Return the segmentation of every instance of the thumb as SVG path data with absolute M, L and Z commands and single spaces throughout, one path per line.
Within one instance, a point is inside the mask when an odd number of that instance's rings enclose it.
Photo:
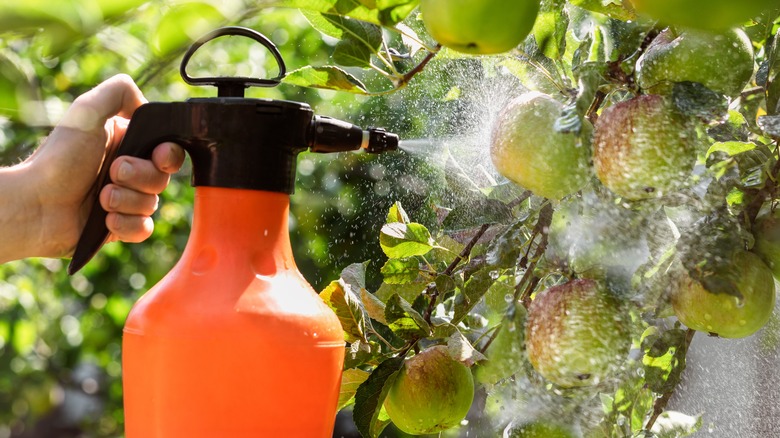
M 112 77 L 77 98 L 60 121 L 59 126 L 76 129 L 87 132 L 104 129 L 107 119 L 117 115 L 124 118 L 129 119 L 137 108 L 147 102 L 142 93 L 129 75 L 121 74 Z

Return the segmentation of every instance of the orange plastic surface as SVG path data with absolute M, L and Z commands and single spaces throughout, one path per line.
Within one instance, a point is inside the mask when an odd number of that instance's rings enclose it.
M 335 419 L 345 345 L 339 321 L 297 270 L 291 251 L 288 230 L 289 197 L 285 194 L 247 190 L 200 187 L 196 189 L 195 209 L 191 236 L 181 259 L 171 272 L 135 305 L 126 322 L 123 344 L 123 371 L 127 438 L 200 438 L 331 437 Z

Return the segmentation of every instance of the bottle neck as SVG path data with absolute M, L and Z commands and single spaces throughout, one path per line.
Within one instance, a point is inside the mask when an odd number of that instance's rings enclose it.
M 288 225 L 289 205 L 289 195 L 282 193 L 254 190 L 198 186 L 195 190 L 194 213 L 191 233 L 183 258 L 196 257 L 204 248 L 208 248 L 226 263 L 236 263 L 248 259 L 257 273 L 270 275 L 280 270 L 295 268 L 290 242 Z

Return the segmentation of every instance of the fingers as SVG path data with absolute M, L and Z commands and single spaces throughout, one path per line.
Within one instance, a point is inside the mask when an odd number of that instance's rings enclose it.
M 59 125 L 84 131 L 92 131 L 103 128 L 107 120 L 116 115 L 129 119 L 137 108 L 147 101 L 130 76 L 121 74 L 112 77 L 77 98 L 60 121 Z
M 152 161 L 134 157 L 126 156 L 120 156 L 113 162 L 109 171 L 111 180 L 117 185 L 123 188 L 129 189 L 146 194 L 158 194 L 164 190 L 170 180 L 170 176 L 168 173 L 158 170 L 156 166 Z
M 109 173 L 112 183 L 102 189 L 99 198 L 100 205 L 109 213 L 106 219 L 106 224 L 114 239 L 129 242 L 140 242 L 149 237 L 153 230 L 153 222 L 150 216 L 156 211 L 159 199 L 157 195 L 164 190 L 170 179 L 170 174 L 177 172 L 184 162 L 184 150 L 174 143 L 163 143 L 153 150 L 152 160 L 148 160 L 127 156 L 118 157 L 112 164 Z
M 152 161 L 158 170 L 168 174 L 176 173 L 181 167 L 185 158 L 184 150 L 178 145 L 174 143 L 167 142 L 157 146 L 153 152 L 152 157 Z
M 106 219 L 106 225 L 111 234 L 112 240 L 119 240 L 131 243 L 137 243 L 142 241 L 151 236 L 154 227 L 153 220 L 147 216 L 142 216 L 126 215 L 113 212 L 110 212 Z

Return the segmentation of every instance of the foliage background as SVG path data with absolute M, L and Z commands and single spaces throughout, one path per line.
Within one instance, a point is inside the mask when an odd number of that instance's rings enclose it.
M 379 234 L 390 206 L 398 200 L 412 220 L 432 230 L 438 244 L 460 249 L 471 235 L 457 231 L 496 221 L 507 227 L 489 232 L 482 241 L 494 240 L 491 247 L 477 245 L 482 264 L 476 263 L 468 284 L 435 281 L 461 297 L 469 287 L 500 321 L 515 278 L 493 278 L 485 256 L 498 255 L 495 267 L 514 271 L 522 242 L 529 250 L 538 233 L 532 222 L 543 223 L 544 200 L 525 196 L 512 184 L 498 184 L 484 164 L 487 154 L 471 146 L 487 138 L 490 123 L 503 101 L 526 86 L 547 93 L 571 94 L 575 111 L 583 112 L 602 90 L 609 90 L 608 104 L 623 97 L 626 82 L 618 69 L 642 41 L 643 26 L 586 14 L 582 8 L 563 16 L 564 0 L 545 0 L 535 32 L 511 57 L 502 59 L 459 57 L 445 49 L 400 92 L 368 96 L 284 85 L 273 89 L 250 89 L 247 96 L 310 102 L 317 113 L 338 117 L 365 126 L 383 126 L 407 139 L 430 138 L 448 139 L 458 162 L 436 155 L 438 149 L 422 141 L 423 159 L 402 153 L 374 156 L 365 154 L 303 155 L 299 158 L 298 189 L 292 200 L 291 231 L 296 259 L 305 277 L 320 291 L 350 265 L 369 259 L 366 290 L 382 292 L 380 269 L 386 258 L 380 249 Z M 386 76 L 364 64 L 380 51 L 390 56 L 390 51 L 376 46 L 348 52 L 350 40 L 325 37 L 296 9 L 277 7 L 271 1 L 229 0 L 14 0 L 0 4 L 0 165 L 14 164 L 32 151 L 75 97 L 115 73 L 130 73 L 151 101 L 180 101 L 190 97 L 214 96 L 214 90 L 186 87 L 178 76 L 178 61 L 192 40 L 221 25 L 244 25 L 265 33 L 280 47 L 289 70 L 332 63 L 338 54 L 370 90 L 387 90 Z M 163 194 L 153 237 L 141 245 L 108 244 L 86 268 L 73 277 L 65 276 L 63 260 L 25 260 L 0 266 L 0 437 L 114 437 L 122 435 L 120 330 L 134 301 L 169 270 L 186 244 L 192 209 L 192 195 L 186 167 Z M 610 399 L 602 398 L 616 431 L 640 430 L 655 393 L 665 393 L 685 366 L 672 347 L 684 345 L 684 331 L 676 328 L 665 332 L 660 351 L 658 370 L 673 374 L 673 378 L 632 378 Z M 193 60 L 191 74 L 275 76 L 276 66 L 263 50 L 242 40 L 224 39 L 204 47 Z M 778 28 L 776 14 L 749 30 L 763 60 L 764 74 L 772 78 L 769 96 L 777 95 L 778 66 L 768 61 L 769 38 Z M 408 8 L 415 0 L 359 0 L 361 5 Z M 409 71 L 413 61 L 401 54 L 385 60 L 389 70 Z M 541 282 L 554 283 L 569 275 L 542 262 L 538 269 L 553 272 Z M 465 322 L 472 336 L 488 326 L 479 314 Z M 450 207 L 448 236 L 440 235 L 442 207 Z M 433 266 L 450 263 L 452 254 L 432 251 Z M 760 104 L 739 108 L 747 121 L 755 120 Z M 412 15 L 404 24 L 424 36 L 419 21 Z M 603 9 L 603 2 L 569 1 L 569 5 L 595 5 Z M 316 0 L 285 0 L 288 5 L 315 4 Z M 386 32 L 385 39 L 398 43 L 400 36 Z M 393 284 L 384 297 L 404 288 Z M 614 220 L 645 220 L 624 215 Z M 523 199 L 509 208 L 503 201 Z M 508 81 L 496 71 L 510 71 Z M 646 381 L 663 386 L 649 389 Z M 630 425 L 617 428 L 628 417 Z M 616 246 L 600 250 L 611 254 Z M 482 392 L 476 404 L 486 402 Z M 756 183 L 765 184 L 764 172 Z

